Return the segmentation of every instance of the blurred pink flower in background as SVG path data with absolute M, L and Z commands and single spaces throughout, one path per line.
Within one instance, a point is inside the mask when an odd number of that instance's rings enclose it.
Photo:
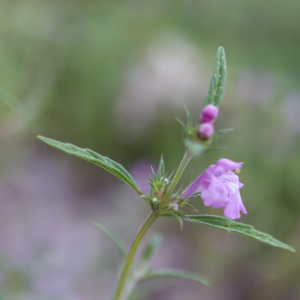
M 17 276 L 24 286 L 22 286 L 23 299 L 60 299 L 65 300 L 72 299 L 73 294 L 79 287 L 83 290 L 84 284 L 78 284 L 80 278 L 86 274 L 102 256 L 105 250 L 107 238 L 92 224 L 91 220 L 95 215 L 92 211 L 95 203 L 90 199 L 81 205 L 82 200 L 79 191 L 70 187 L 76 179 L 68 164 L 61 164 L 58 157 L 45 156 L 43 151 L 42 157 L 36 154 L 14 173 L 12 177 L 0 183 L 0 259 L 6 263 L 1 265 L 4 273 L 0 273 L 0 282 L 4 293 L 6 286 L 12 285 L 13 278 L 9 275 L 12 271 Z M 96 284 L 92 283 L 86 295 L 90 297 L 99 293 L 99 273 Z M 101 287 L 101 296 L 106 297 L 114 286 L 107 285 Z M 10 294 L 12 299 L 17 299 L 14 294 Z M 102 210 L 107 209 L 102 204 Z
M 155 164 L 152 160 L 145 158 L 141 158 L 135 162 L 131 168 L 130 173 L 138 185 L 145 195 L 147 195 L 150 193 L 151 187 L 148 182 L 150 177 L 152 174 L 151 165 L 155 173 L 156 172 L 157 172 L 158 167 L 156 163 Z
M 264 105 L 268 103 L 272 98 L 274 94 L 275 90 L 276 83 L 271 72 L 267 70 L 259 68 L 253 68 L 249 69 L 242 71 L 239 77 L 237 85 L 237 93 L 239 98 L 250 104 L 255 105 Z
M 285 99 L 283 110 L 284 112 L 286 117 L 287 123 L 292 131 L 295 133 L 299 134 L 300 132 L 300 117 L 299 119 L 300 111 L 300 93 L 295 93 L 290 95 Z
M 144 55 L 142 55 L 139 62 L 130 67 L 124 83 L 124 87 L 121 91 L 115 107 L 116 119 L 119 129 L 123 132 L 138 134 L 161 115 L 166 116 L 164 115 L 177 107 L 183 108 L 183 105 L 200 98 L 202 91 L 206 91 L 207 85 L 207 77 L 202 72 L 203 68 L 202 57 L 198 49 L 187 39 L 177 33 L 163 32 L 149 46 Z

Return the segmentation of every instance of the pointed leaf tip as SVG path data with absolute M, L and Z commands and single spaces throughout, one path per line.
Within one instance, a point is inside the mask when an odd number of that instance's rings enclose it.
M 216 106 L 219 106 L 222 100 L 224 94 L 225 88 L 225 81 L 227 73 L 226 66 L 226 60 L 224 47 L 220 46 L 217 51 L 215 60 L 215 64 L 214 68 L 213 75 L 211 78 L 210 84 L 209 91 L 205 99 L 205 106 L 209 104 L 212 104 Z
M 169 277 L 174 278 L 178 278 L 190 280 L 205 284 L 205 285 L 209 286 L 210 284 L 210 280 L 206 277 L 192 272 L 174 269 L 158 269 L 147 275 L 141 279 L 141 281 L 145 281 L 154 279 L 158 278 Z
M 186 107 L 185 107 L 187 118 L 187 125 L 188 129 L 193 128 L 193 120 L 191 115 L 187 109 Z
M 180 216 L 179 217 L 176 213 L 166 212 L 167 213 L 163 213 L 162 216 L 165 217 L 170 217 L 175 219 L 179 222 L 181 231 L 183 230 L 183 221 Z
M 220 47 L 216 50 L 223 54 L 224 53 L 225 55 L 225 51 L 223 46 L 218 46 Z
M 126 170 L 123 166 L 112 160 L 107 157 L 101 155 L 89 149 L 83 149 L 76 146 L 68 143 L 64 143 L 48 138 L 39 135 L 36 137 L 49 145 L 69 154 L 73 155 L 88 161 L 97 165 L 101 167 L 111 173 L 117 177 L 122 180 L 135 190 L 139 195 L 143 194 L 137 184 L 132 177 Z
M 161 177 L 165 176 L 165 166 L 163 156 L 162 154 L 160 161 L 158 171 L 158 175 L 160 181 Z
M 202 224 L 208 226 L 220 229 L 230 233 L 232 232 L 270 245 L 288 250 L 294 252 L 295 252 L 295 249 L 288 245 L 283 243 L 269 235 L 259 231 L 253 228 L 253 226 L 233 221 L 225 217 L 216 216 L 212 215 L 187 215 L 184 220 L 194 223 Z
M 113 242 L 117 247 L 122 254 L 125 259 L 127 257 L 128 251 L 127 247 L 115 232 L 114 232 L 108 227 L 106 225 L 99 221 L 94 221 L 93 224 L 103 231 Z
M 162 241 L 162 235 L 158 234 L 155 234 L 148 243 L 145 247 L 141 255 L 141 262 L 143 263 L 147 263 L 152 257 L 154 253 L 160 245 Z

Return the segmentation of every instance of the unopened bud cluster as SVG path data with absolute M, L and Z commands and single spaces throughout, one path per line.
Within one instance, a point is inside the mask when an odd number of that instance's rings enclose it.
M 165 177 L 166 176 L 162 177 L 156 175 L 152 169 L 152 171 L 153 177 L 150 177 L 150 181 L 148 183 L 150 184 L 151 188 L 150 196 L 143 195 L 143 197 L 148 203 L 152 208 L 152 210 L 159 210 L 161 200 L 165 194 L 168 188 L 169 184 L 169 180 Z
M 150 196 L 157 201 L 154 200 L 154 203 L 155 202 L 159 201 L 164 195 L 169 182 L 167 178 L 164 177 L 160 178 L 155 177 L 150 180 L 151 189 Z
M 218 115 L 218 108 L 215 106 L 210 104 L 206 106 L 205 106 L 200 116 L 200 126 L 198 132 L 199 138 L 203 140 L 210 138 L 214 133 L 215 132 L 213 124 Z
M 165 202 L 162 206 L 162 200 L 165 195 L 167 190 L 168 190 L 170 184 L 169 179 L 165 176 L 161 177 L 152 172 L 154 177 L 150 177 L 150 181 L 148 182 L 151 186 L 151 189 L 150 196 L 143 195 L 143 197 L 148 203 L 152 208 L 152 210 L 156 211 L 160 211 L 162 214 L 168 212 L 177 212 L 182 204 L 187 201 L 184 199 L 180 198 L 181 190 L 178 191 L 169 198 L 167 202 Z

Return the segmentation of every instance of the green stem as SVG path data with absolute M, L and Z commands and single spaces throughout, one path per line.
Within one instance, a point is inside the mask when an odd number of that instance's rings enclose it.
M 124 265 L 122 273 L 115 293 L 113 300 L 119 300 L 121 296 L 128 277 L 133 260 L 139 245 L 142 239 L 149 228 L 154 221 L 158 216 L 157 212 L 153 211 L 146 220 L 140 229 L 133 243 Z
M 176 186 L 185 168 L 192 157 L 192 156 L 185 152 L 184 156 L 179 166 L 173 179 L 169 188 L 161 201 L 161 207 L 163 207 L 165 205 L 174 189 Z

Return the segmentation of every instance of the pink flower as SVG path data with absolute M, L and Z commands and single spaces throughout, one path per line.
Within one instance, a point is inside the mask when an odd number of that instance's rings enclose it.
M 213 123 L 216 118 L 218 115 L 218 108 L 215 106 L 210 104 L 206 106 L 205 106 L 200 116 L 200 123 Z
M 179 205 L 177 203 L 173 203 L 172 206 L 175 211 L 177 211 L 179 209 Z
M 208 123 L 205 123 L 201 124 L 198 131 L 199 135 L 199 138 L 203 140 L 206 139 L 210 138 L 214 133 L 214 126 L 212 124 Z
M 224 158 L 217 161 L 216 165 L 212 165 L 203 173 L 182 193 L 181 197 L 186 199 L 195 193 L 201 192 L 201 197 L 203 200 L 205 206 L 211 206 L 215 208 L 219 208 L 224 207 L 224 215 L 233 220 L 237 219 L 241 217 L 240 211 L 246 215 L 247 213 L 242 201 L 239 190 L 244 185 L 239 182 L 239 178 L 232 170 L 238 171 L 241 167 L 243 163 L 237 163 Z

